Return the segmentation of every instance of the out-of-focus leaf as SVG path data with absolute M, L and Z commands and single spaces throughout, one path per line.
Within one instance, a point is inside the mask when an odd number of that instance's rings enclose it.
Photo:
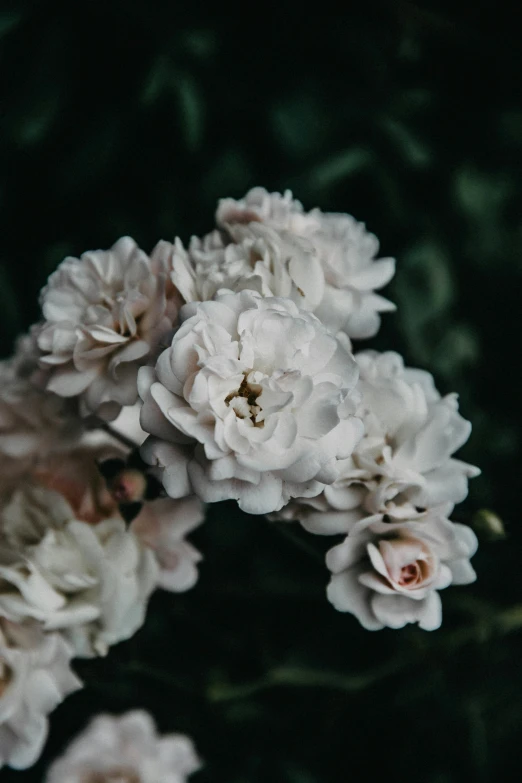
M 398 273 L 394 281 L 394 292 L 399 301 L 401 309 L 406 311 L 406 315 L 402 314 L 409 328 L 409 320 L 414 319 L 411 328 L 415 328 L 431 319 L 436 315 L 441 316 L 443 311 L 451 305 L 455 295 L 455 284 L 450 269 L 449 259 L 443 247 L 434 240 L 424 240 L 402 254 L 398 268 Z
M 202 142 L 204 130 L 205 109 L 203 99 L 195 80 L 188 74 L 177 74 L 171 77 L 171 82 L 173 90 L 177 96 L 179 101 L 179 108 L 181 119 L 181 124 L 186 146 L 190 151 L 194 151 L 198 149 Z
M 406 124 L 390 117 L 386 117 L 381 121 L 381 125 L 386 135 L 388 136 L 403 159 L 415 169 L 420 169 L 427 168 L 433 161 L 433 155 L 427 144 L 411 131 Z
M 471 166 L 464 166 L 455 174 L 455 194 L 458 205 L 467 216 L 478 221 L 491 221 L 495 212 L 502 208 L 513 193 L 513 180 L 499 172 L 493 175 L 482 172 Z
M 271 113 L 271 123 L 275 137 L 286 153 L 293 157 L 303 157 L 310 154 L 322 144 L 328 136 L 332 124 L 325 111 L 325 107 L 321 105 L 315 96 L 300 92 L 290 97 L 286 97 L 275 106 Z
M 217 41 L 215 32 L 210 29 L 201 29 L 199 30 L 188 30 L 183 33 L 180 38 L 180 44 L 188 52 L 203 61 L 209 60 L 215 53 L 217 48 Z
M 372 160 L 372 156 L 368 149 L 360 148 L 353 148 L 335 154 L 312 169 L 308 174 L 307 179 L 309 188 L 320 190 L 326 189 L 351 176 L 359 172 L 364 168 L 369 166 Z
M 443 336 L 432 357 L 434 368 L 440 373 L 450 377 L 457 369 L 477 363 L 480 357 L 480 348 L 477 335 L 469 325 L 459 323 L 450 325 L 444 332 Z
M 144 105 L 151 105 L 157 101 L 170 84 L 171 68 L 169 57 L 162 52 L 154 61 L 145 79 L 141 94 L 141 99 Z
M 42 141 L 50 134 L 53 125 L 59 113 L 61 102 L 59 86 L 49 86 L 43 92 L 36 95 L 30 95 L 21 105 L 11 127 L 11 132 L 16 142 L 22 146 L 32 146 Z
M 15 30 L 23 18 L 23 14 L 21 10 L 6 10 L 4 11 L 0 11 L 0 39 Z

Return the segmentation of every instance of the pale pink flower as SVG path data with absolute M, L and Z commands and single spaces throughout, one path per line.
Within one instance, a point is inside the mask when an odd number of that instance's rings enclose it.
M 386 627 L 400 628 L 409 623 L 418 623 L 424 630 L 434 630 L 440 626 L 442 618 L 441 603 L 438 591 L 452 584 L 467 584 L 475 580 L 476 575 L 468 560 L 476 552 L 477 542 L 475 535 L 470 528 L 450 521 L 437 512 L 433 512 L 422 519 L 388 523 L 377 517 L 371 517 L 354 524 L 344 542 L 332 548 L 327 555 L 327 565 L 333 574 L 327 592 L 329 600 L 337 610 L 354 614 L 366 629 L 377 630 Z
M 107 715 L 98 715 L 77 738 L 73 740 L 63 755 L 52 764 L 45 779 L 45 783 L 184 783 L 190 775 L 202 766 L 191 740 L 186 735 L 176 734 L 158 735 L 150 714 L 137 709 L 118 717 Z
M 200 525 L 204 520 L 204 506 L 198 498 L 192 496 L 177 500 L 162 498 L 145 503 L 140 513 L 133 522 L 131 528 L 133 532 L 145 546 L 149 547 L 154 551 L 159 565 L 158 587 L 174 592 L 183 592 L 193 587 L 198 579 L 197 563 L 202 559 L 201 554 L 185 539 L 186 535 Z

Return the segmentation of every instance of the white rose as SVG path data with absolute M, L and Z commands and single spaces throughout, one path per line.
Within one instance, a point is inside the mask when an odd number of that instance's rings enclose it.
M 293 496 L 315 496 L 338 476 L 338 459 L 347 457 L 362 434 L 362 423 L 353 416 L 354 404 L 351 395 L 357 379 L 357 369 L 353 358 L 313 315 L 301 310 L 288 299 L 264 298 L 252 291 L 236 293 L 221 291 L 214 301 L 184 306 L 182 313 L 183 323 L 173 338 L 171 347 L 160 356 L 155 369 L 143 368 L 138 379 L 143 402 L 141 426 L 152 435 L 141 448 L 145 460 L 161 469 L 166 492 L 175 498 L 194 493 L 206 503 L 234 497 L 248 513 L 267 513 L 281 508 Z
M 322 300 L 324 289 L 324 275 L 314 247 L 306 240 L 288 231 L 277 231 L 263 224 L 254 222 L 246 226 L 242 224 L 231 226 L 229 230 L 232 241 L 224 245 L 217 231 L 200 241 L 193 236 L 188 253 L 177 239 L 173 255 L 173 265 L 172 280 L 187 302 L 209 300 L 222 288 L 233 290 L 254 289 L 266 296 L 281 296 L 289 298 L 304 309 L 313 310 Z
M 226 229 L 233 225 L 257 222 L 263 223 L 277 230 L 287 230 L 297 234 L 302 233 L 305 228 L 311 228 L 313 224 L 317 224 L 314 216 L 304 213 L 302 204 L 293 198 L 291 191 L 287 190 L 284 194 L 276 193 L 270 193 L 261 187 L 255 187 L 250 190 L 242 200 L 235 200 L 230 198 L 220 199 L 216 213 L 216 222 L 219 227 Z
M 227 230 L 233 238 L 241 225 L 250 224 L 250 230 L 258 222 L 269 228 L 288 231 L 308 241 L 314 249 L 324 275 L 320 299 L 310 307 L 324 324 L 334 333 L 341 331 L 356 339 L 368 338 L 376 334 L 380 325 L 380 313 L 395 310 L 394 304 L 374 292 L 390 282 L 395 272 L 395 262 L 393 258 L 375 259 L 380 246 L 377 238 L 366 230 L 365 225 L 347 214 L 324 213 L 317 209 L 305 213 L 300 202 L 293 200 L 289 190 L 285 194 L 269 193 L 262 188 L 254 188 L 241 200 L 225 199 L 220 201 L 216 215 L 217 224 Z
M 157 582 L 157 567 L 153 553 L 144 547 L 121 519 L 106 519 L 93 525 L 76 519 L 73 510 L 62 495 L 41 487 L 28 485 L 14 495 L 1 516 L 2 536 L 0 542 L 0 613 L 17 623 L 29 618 L 40 621 L 46 630 L 62 630 L 74 647 L 76 655 L 84 657 L 107 654 L 108 647 L 132 636 L 143 623 L 148 599 Z
M 140 513 L 132 524 L 131 529 L 144 545 L 150 547 L 155 553 L 160 569 L 158 579 L 158 587 L 174 592 L 183 592 L 193 587 L 198 579 L 197 563 L 202 559 L 201 555 L 184 537 L 204 521 L 204 506 L 198 498 L 193 496 L 177 500 L 162 498 L 145 503 Z
M 420 520 L 389 523 L 371 517 L 354 524 L 346 539 L 327 553 L 326 562 L 333 574 L 327 590 L 328 599 L 337 610 L 354 614 L 365 628 L 376 631 L 384 627 L 400 628 L 409 623 L 418 623 L 424 630 L 434 630 L 440 626 L 442 617 L 440 598 L 437 591 L 453 584 L 467 584 L 475 580 L 475 573 L 468 560 L 476 552 L 477 540 L 471 529 L 433 513 Z
M 375 259 L 380 246 L 377 238 L 366 230 L 365 225 L 347 214 L 323 213 L 319 210 L 314 210 L 309 214 L 317 219 L 318 227 L 310 226 L 303 234 L 313 243 L 324 271 L 325 281 L 324 296 L 315 313 L 333 332 L 344 331 L 350 338 L 359 339 L 372 337 L 378 332 L 380 325 L 380 312 L 395 311 L 395 305 L 374 292 L 386 285 L 392 278 L 395 272 L 395 262 L 393 258 Z
M 47 716 L 70 693 L 80 688 L 82 684 L 70 669 L 72 651 L 59 634 L 45 634 L 35 625 L 18 625 L 0 617 L 0 767 L 8 765 L 16 769 L 24 769 L 30 766 L 37 760 L 47 736 L 48 726 Z
M 192 742 L 188 737 L 178 734 L 158 736 L 152 718 L 145 711 L 135 710 L 118 717 L 107 715 L 98 715 L 88 726 L 69 746 L 63 755 L 52 764 L 45 779 L 45 783 L 184 783 L 189 775 L 201 768 L 201 764 Z
M 346 532 L 355 521 L 369 515 L 387 515 L 391 520 L 409 519 L 422 516 L 429 508 L 444 507 L 446 515 L 450 514 L 454 506 L 467 496 L 468 480 L 480 473 L 478 469 L 451 456 L 468 440 L 472 425 L 459 414 L 457 397 L 454 393 L 442 398 L 435 388 L 432 376 L 426 372 L 405 367 L 402 358 L 395 352 L 379 353 L 367 350 L 354 356 L 361 372 L 357 388 L 362 397 L 357 412 L 364 422 L 365 433 L 350 458 L 339 465 L 339 479 L 327 488 L 311 509 L 308 499 L 285 510 L 287 518 L 301 518 L 303 525 L 312 532 L 322 534 Z
M 111 249 L 86 252 L 79 259 L 67 257 L 50 278 L 41 295 L 44 321 L 36 338 L 41 352 L 40 364 L 48 373 L 47 389 L 63 397 L 80 397 L 83 412 L 114 418 L 122 406 L 135 404 L 137 398 L 136 379 L 138 369 L 156 350 L 160 340 L 172 329 L 172 319 L 176 309 L 169 308 L 168 271 L 161 253 L 155 251 L 154 263 L 129 237 L 122 237 Z

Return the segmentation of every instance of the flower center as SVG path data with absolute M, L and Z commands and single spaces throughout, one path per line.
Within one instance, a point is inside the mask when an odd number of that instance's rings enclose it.
M 0 658 L 0 698 L 2 697 L 12 678 L 12 670 L 7 664 L 4 659 Z
M 82 783 L 140 783 L 140 778 L 136 772 L 130 768 L 118 767 L 113 768 L 103 772 L 99 771 L 90 772 L 82 779 Z
M 257 418 L 261 412 L 261 408 L 257 404 L 257 399 L 260 395 L 262 391 L 262 387 L 258 384 L 247 381 L 249 375 L 245 374 L 238 390 L 229 394 L 225 399 L 227 406 L 232 407 L 238 418 L 245 419 L 249 418 L 254 426 L 264 426 L 264 421 L 257 421 Z
M 418 582 L 421 577 L 422 579 L 421 571 L 419 563 L 415 562 L 407 565 L 402 568 L 400 573 L 399 584 L 404 587 L 408 587 Z

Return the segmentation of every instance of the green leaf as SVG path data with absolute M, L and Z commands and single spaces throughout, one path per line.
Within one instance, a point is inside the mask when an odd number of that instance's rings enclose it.
M 286 153 L 293 157 L 303 157 L 310 154 L 324 142 L 332 125 L 331 118 L 325 116 L 326 110 L 319 102 L 315 96 L 305 93 L 301 93 L 287 97 L 277 103 L 271 113 L 271 123 L 276 140 Z
M 454 188 L 457 204 L 464 213 L 470 218 L 480 222 L 485 221 L 489 222 L 497 211 L 502 208 L 513 194 L 514 182 L 510 176 L 501 172 L 490 174 L 477 170 L 474 166 L 465 165 L 455 173 Z
M 427 144 L 416 135 L 404 124 L 391 118 L 384 118 L 381 122 L 381 126 L 386 134 L 392 142 L 398 152 L 403 158 L 408 163 L 415 169 L 427 168 L 433 162 L 433 155 Z
M 22 11 L 0 11 L 0 38 L 5 36 L 14 31 L 21 21 L 23 17 Z
M 47 89 L 42 95 L 29 96 L 22 106 L 12 125 L 12 133 L 17 143 L 23 146 L 33 146 L 44 140 L 50 133 L 60 110 L 61 102 L 61 95 L 57 88 Z
M 326 159 L 323 163 L 319 164 L 310 171 L 307 178 L 309 188 L 321 189 L 325 189 L 334 185 L 341 181 L 350 177 L 359 172 L 366 167 L 372 162 L 372 155 L 370 151 L 360 147 L 356 147 L 351 149 L 339 152 Z
M 201 93 L 194 79 L 187 74 L 178 74 L 172 78 L 172 86 L 178 97 L 179 103 L 179 108 L 182 120 L 182 127 L 186 145 L 190 151 L 194 151 L 198 149 L 202 142 L 204 130 L 205 107 Z

